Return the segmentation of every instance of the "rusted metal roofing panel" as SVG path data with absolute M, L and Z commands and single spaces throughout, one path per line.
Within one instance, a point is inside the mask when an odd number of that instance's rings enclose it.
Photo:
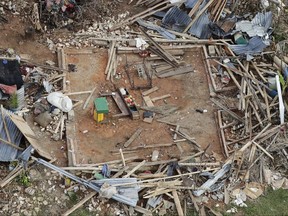
M 179 9 L 179 8 L 175 6 L 171 8 L 170 8 L 163 18 L 162 20 L 162 24 L 164 28 L 171 29 L 178 32 L 183 32 L 188 25 L 192 20 L 190 16 L 185 12 Z
M 203 39 L 205 39 L 209 37 L 210 34 L 211 36 L 210 31 L 208 25 L 210 23 L 209 14 L 207 13 L 203 13 L 191 27 L 188 32 L 197 37 Z

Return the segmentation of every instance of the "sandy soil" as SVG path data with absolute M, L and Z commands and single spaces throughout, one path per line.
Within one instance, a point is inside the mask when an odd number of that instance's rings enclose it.
M 75 110 L 75 118 L 76 131 L 74 143 L 77 163 L 85 164 L 120 159 L 120 155 L 110 154 L 110 150 L 118 149 L 134 132 L 139 126 L 144 129 L 141 135 L 128 147 L 134 147 L 143 144 L 147 145 L 169 143 L 173 142 L 170 126 L 155 121 L 151 124 L 144 123 L 142 120 L 132 120 L 128 117 L 119 119 L 112 119 L 110 113 L 105 124 L 97 124 L 93 119 L 91 112 L 93 106 L 92 100 L 99 96 L 99 92 L 108 92 L 115 91 L 114 85 L 106 81 L 104 73 L 107 62 L 107 50 L 98 50 L 93 54 L 86 54 L 80 51 L 78 55 L 72 54 L 67 49 L 67 64 L 72 63 L 77 65 L 78 72 L 68 74 L 69 85 L 71 92 L 75 92 L 91 90 L 96 86 L 96 90 L 90 102 L 89 108 L 85 110 L 82 109 L 83 104 L 78 106 Z M 164 120 L 182 125 L 184 132 L 195 138 L 198 143 L 204 148 L 209 144 L 211 144 L 210 150 L 221 153 L 219 141 L 214 120 L 214 116 L 212 104 L 209 99 L 209 93 L 204 66 L 201 53 L 201 49 L 195 49 L 186 53 L 185 58 L 186 63 L 190 63 L 195 67 L 196 72 L 176 77 L 161 79 L 153 78 L 153 86 L 158 86 L 159 90 L 150 95 L 151 98 L 171 93 L 172 97 L 155 102 L 155 106 L 165 105 L 166 104 L 179 106 L 179 110 L 171 115 L 167 116 Z M 122 73 L 122 79 L 114 81 L 115 87 L 125 86 L 136 100 L 139 105 L 142 105 L 141 92 L 138 90 L 131 90 L 128 78 L 123 70 L 123 66 L 126 62 L 126 57 L 121 54 L 122 63 L 121 61 L 116 72 Z M 181 157 L 180 153 L 176 146 L 160 148 L 161 159 L 168 159 L 174 157 Z M 145 150 L 137 150 L 137 155 L 142 159 L 148 159 L 154 149 Z M 189 155 L 194 150 L 194 146 L 184 142 L 180 144 L 184 151 L 184 155 Z M 127 57 L 129 63 L 142 61 L 134 54 Z M 77 100 L 85 101 L 88 95 L 80 95 L 71 97 Z M 195 111 L 195 109 L 205 109 L 209 112 L 201 114 Z M 113 102 L 109 100 L 113 113 Z M 82 132 L 88 130 L 88 134 Z

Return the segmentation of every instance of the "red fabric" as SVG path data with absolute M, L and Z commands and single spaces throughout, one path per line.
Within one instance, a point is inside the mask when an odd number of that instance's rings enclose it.
M 10 86 L 2 84 L 0 84 L 0 89 L 6 94 L 7 94 L 11 95 L 17 91 L 17 86 L 16 85 Z

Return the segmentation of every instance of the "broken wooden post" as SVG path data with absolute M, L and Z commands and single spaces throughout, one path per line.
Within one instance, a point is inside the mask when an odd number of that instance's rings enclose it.
M 124 168 L 126 165 L 125 160 L 121 147 L 119 150 L 121 157 Z
M 138 128 L 130 138 L 125 142 L 124 147 L 126 148 L 140 135 L 143 129 L 142 128 Z

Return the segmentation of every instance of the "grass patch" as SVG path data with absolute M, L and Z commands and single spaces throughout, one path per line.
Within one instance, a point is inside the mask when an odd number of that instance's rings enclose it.
M 74 192 L 70 192 L 70 190 L 67 194 L 69 198 L 69 205 L 72 206 L 78 203 L 79 201 L 78 195 Z
M 287 190 L 282 189 L 276 190 L 275 191 L 271 188 L 270 187 L 267 191 L 266 195 L 260 197 L 256 200 L 245 203 L 249 206 L 247 208 L 243 208 L 243 212 L 247 215 L 260 216 L 267 215 L 271 216 L 276 215 L 288 215 L 288 195 Z
M 91 213 L 86 209 L 82 207 L 83 208 L 80 208 L 71 213 L 70 216 L 90 216 L 95 215 L 95 213 L 93 214 Z
M 234 215 L 241 216 L 239 215 L 252 216 L 281 216 L 288 215 L 288 195 L 287 190 L 282 189 L 276 190 L 275 191 L 271 188 L 269 188 L 264 195 L 255 200 L 248 201 L 244 202 L 246 203 L 248 207 L 243 207 L 243 208 L 235 206 L 237 207 L 238 213 L 234 214 L 230 214 L 225 212 L 222 213 L 225 215 Z M 229 204 L 226 208 L 226 210 L 234 206 Z

